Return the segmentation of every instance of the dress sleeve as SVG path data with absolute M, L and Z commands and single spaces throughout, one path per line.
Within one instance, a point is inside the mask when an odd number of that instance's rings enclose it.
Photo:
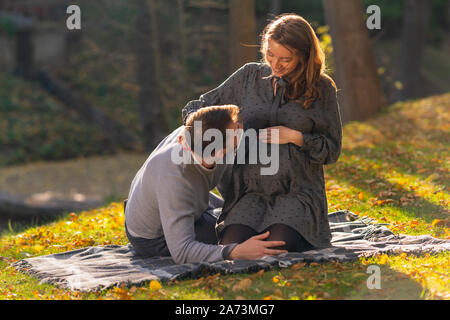
M 249 62 L 237 70 L 218 87 L 200 96 L 198 100 L 189 101 L 182 110 L 183 125 L 185 124 L 188 115 L 192 112 L 194 112 L 201 108 L 208 106 L 230 104 L 239 105 L 240 101 L 240 95 L 244 86 L 245 79 L 251 64 Z
M 324 102 L 318 117 L 314 118 L 314 125 L 313 130 L 309 133 L 303 133 L 303 144 L 299 149 L 309 152 L 310 163 L 315 164 L 321 164 L 325 165 L 337 162 L 341 151 L 342 143 L 342 125 L 339 106 L 337 100 L 337 95 L 336 90 L 329 80 L 324 87 L 325 87 L 323 100 Z

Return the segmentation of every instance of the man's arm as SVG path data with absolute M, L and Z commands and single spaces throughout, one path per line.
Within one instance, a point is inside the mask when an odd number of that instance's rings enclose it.
M 194 190 L 192 185 L 177 175 L 171 175 L 166 173 L 162 181 L 160 181 L 157 193 L 158 205 L 164 234 L 169 250 L 174 261 L 179 264 L 186 263 L 204 262 L 206 261 L 211 262 L 223 260 L 223 252 L 226 246 L 222 245 L 212 245 L 203 243 L 195 240 L 195 231 L 194 227 L 195 219 L 195 202 L 197 198 L 198 191 Z

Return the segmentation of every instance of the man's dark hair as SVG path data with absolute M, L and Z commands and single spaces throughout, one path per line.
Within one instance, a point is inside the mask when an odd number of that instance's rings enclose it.
M 200 138 L 202 142 L 201 149 L 202 155 L 205 148 L 214 141 L 202 141 L 203 133 L 210 129 L 217 129 L 222 133 L 223 141 L 223 147 L 226 148 L 226 130 L 229 125 L 234 122 L 241 122 L 239 106 L 231 105 L 224 105 L 222 106 L 211 106 L 202 108 L 195 112 L 189 115 L 186 121 L 185 129 L 189 134 L 190 138 L 187 142 L 192 151 L 198 151 L 194 149 L 194 142 L 196 138 Z M 199 132 L 194 132 L 194 125 L 195 121 L 200 121 L 202 130 Z

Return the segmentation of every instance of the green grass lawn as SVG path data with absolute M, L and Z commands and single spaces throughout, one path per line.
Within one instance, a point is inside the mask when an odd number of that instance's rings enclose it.
M 97 210 L 69 214 L 49 224 L 22 228 L 16 232 L 13 226 L 0 237 L 0 298 L 5 299 L 450 299 L 449 275 L 450 253 L 416 256 L 404 254 L 393 256 L 382 255 L 346 263 L 331 262 L 323 264 L 298 264 L 290 268 L 240 275 L 213 275 L 198 279 L 160 283 L 154 281 L 139 287 L 118 287 L 95 293 L 86 293 L 64 290 L 52 285 L 41 284 L 33 277 L 16 272 L 10 265 L 18 259 L 70 250 L 92 245 L 127 244 L 123 228 L 124 217 L 121 203 L 113 203 Z M 377 117 L 368 121 L 351 123 L 344 127 L 343 151 L 337 163 L 326 167 L 326 187 L 330 212 L 342 209 L 348 209 L 356 214 L 370 216 L 381 222 L 389 223 L 389 228 L 395 232 L 415 235 L 430 234 L 435 237 L 449 239 L 450 235 L 448 210 L 449 194 L 449 153 L 450 93 L 421 100 L 399 103 L 388 108 Z M 378 265 L 381 270 L 381 289 L 368 289 L 366 284 L 369 276 L 367 269 L 369 265 Z

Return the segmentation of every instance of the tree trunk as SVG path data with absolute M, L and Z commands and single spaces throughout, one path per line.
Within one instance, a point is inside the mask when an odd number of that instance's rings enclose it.
M 421 80 L 421 74 L 420 69 L 422 60 L 423 50 L 425 43 L 425 35 L 427 28 L 430 14 L 431 4 L 429 0 L 405 0 L 403 30 L 400 54 L 399 73 L 400 80 L 403 85 L 403 89 L 399 91 L 398 99 L 402 100 L 414 97 L 420 96 Z
M 138 0 L 137 4 L 139 12 L 136 22 L 136 38 L 134 42 L 137 66 L 136 71 L 137 81 L 140 87 L 138 99 L 138 111 L 143 130 L 145 149 L 149 151 L 153 150 L 165 135 L 167 130 L 167 126 L 164 118 L 162 104 L 159 87 L 159 68 L 160 66 L 159 61 L 157 31 L 155 30 L 156 24 L 155 18 L 154 9 L 152 0 Z
M 16 74 L 27 78 L 32 75 L 34 59 L 34 49 L 32 35 L 33 33 L 31 29 L 24 29 L 26 30 L 21 30 L 17 33 L 16 48 Z
M 270 0 L 269 13 L 269 18 L 273 18 L 276 16 L 280 15 L 281 11 L 282 4 L 282 0 Z
M 246 63 L 257 61 L 257 48 L 255 45 L 257 42 L 255 13 L 254 4 L 254 0 L 230 0 L 230 41 L 231 39 L 230 48 L 231 49 L 230 56 L 230 65 L 232 72 Z
M 184 7 L 184 0 L 177 0 L 178 10 L 179 28 L 180 42 L 179 40 L 180 46 L 180 60 L 184 70 L 187 59 L 187 41 L 186 22 L 185 24 L 186 19 L 186 15 Z
M 179 47 L 179 59 L 181 67 L 180 70 L 178 80 L 181 92 L 185 93 L 187 86 L 187 78 L 186 74 L 187 66 L 187 51 L 188 45 L 187 40 L 186 19 L 185 4 L 185 0 L 177 0 L 178 13 L 179 41 L 178 43 Z
M 342 119 L 343 123 L 354 120 L 363 120 L 377 113 L 385 104 L 386 100 L 381 88 L 380 80 L 377 73 L 377 69 L 367 29 L 365 23 L 365 16 L 361 0 L 347 0 L 343 1 L 335 0 L 323 0 L 323 4 L 327 23 L 330 27 L 330 31 L 332 38 L 336 80 L 339 91 L 338 96 L 341 107 Z

